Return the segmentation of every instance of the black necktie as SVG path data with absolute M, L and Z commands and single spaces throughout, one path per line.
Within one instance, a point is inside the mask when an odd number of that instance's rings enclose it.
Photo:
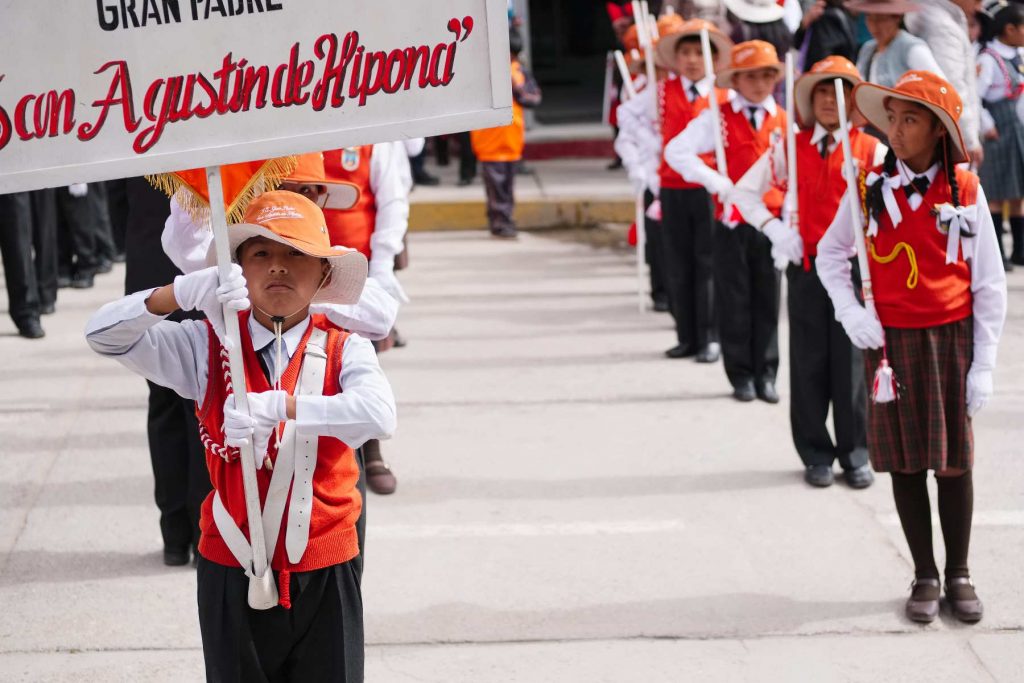
M 689 97 L 691 103 L 696 101 L 700 96 L 699 90 L 695 84 L 691 84 L 689 89 L 690 99 Z
M 930 186 L 930 180 L 925 176 L 917 176 L 908 184 L 903 187 L 903 189 L 908 199 L 916 192 L 920 194 L 923 199 Z
M 758 111 L 759 107 L 748 107 L 749 113 L 749 120 L 752 127 L 755 132 L 759 128 L 756 115 Z
M 264 353 L 270 350 L 272 342 L 271 343 L 258 350 L 256 354 L 261 368 L 268 381 L 273 385 L 273 378 L 270 371 L 269 366 L 265 358 Z
M 827 134 L 820 142 L 819 150 L 822 159 L 826 159 L 829 153 L 829 149 L 833 141 L 833 138 L 831 134 Z

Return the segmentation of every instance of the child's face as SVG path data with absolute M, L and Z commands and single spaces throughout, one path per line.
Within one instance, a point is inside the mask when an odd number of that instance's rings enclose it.
M 280 185 L 279 189 L 296 193 L 305 197 L 322 208 L 327 198 L 327 188 L 323 185 L 308 183 L 301 183 L 285 181 Z
M 700 43 L 692 40 L 681 40 L 677 46 L 676 53 L 675 66 L 677 73 L 691 81 L 696 82 L 702 80 L 705 76 L 705 72 L 703 55 Z
M 812 91 L 812 109 L 815 120 L 828 130 L 833 130 L 839 126 L 839 112 L 835 89 L 834 80 L 829 79 L 818 83 Z M 851 116 L 853 107 L 852 92 L 852 86 L 849 82 L 844 80 L 844 89 L 846 98 L 847 116 Z
M 932 165 L 935 155 L 935 151 L 946 131 L 934 114 L 924 106 L 890 97 L 885 103 L 888 119 L 887 135 L 892 149 L 897 158 L 905 162 L 914 172 L 922 172 Z
M 1024 24 L 1015 25 L 1011 24 L 1006 26 L 1003 33 L 1000 37 L 1000 41 L 1009 46 L 1019 48 L 1024 46 Z
M 737 73 L 733 77 L 733 88 L 749 102 L 759 104 L 771 95 L 778 80 L 778 75 L 776 70 L 772 68 L 765 68 Z
M 879 43 L 886 45 L 894 38 L 900 29 L 901 16 L 889 14 L 869 14 L 865 15 L 865 23 L 868 30 L 872 37 Z
M 247 282 L 250 299 L 255 308 L 261 309 L 272 316 L 289 316 L 307 306 L 330 270 L 326 260 L 306 255 L 292 247 L 259 236 L 245 241 L 238 250 L 238 259 Z

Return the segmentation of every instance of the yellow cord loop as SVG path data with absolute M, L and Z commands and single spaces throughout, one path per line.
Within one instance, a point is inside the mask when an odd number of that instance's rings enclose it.
M 910 271 L 906 284 L 908 289 L 915 289 L 918 283 L 919 271 L 915 251 L 907 242 L 900 242 L 896 244 L 893 250 L 889 255 L 882 257 L 877 254 L 873 240 L 869 240 L 869 248 L 870 254 L 873 260 L 883 265 L 893 263 L 902 251 L 906 251 L 910 266 Z

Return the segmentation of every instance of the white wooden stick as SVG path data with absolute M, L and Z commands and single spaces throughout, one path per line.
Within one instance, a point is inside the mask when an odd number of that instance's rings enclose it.
M 795 230 L 799 230 L 799 219 L 797 165 L 796 130 L 796 123 L 797 109 L 795 101 L 795 51 L 791 50 L 786 53 L 786 102 L 793 119 L 788 122 L 786 143 L 787 161 L 787 193 L 785 199 L 786 208 L 790 226 Z
M 861 273 L 862 291 L 866 309 L 873 315 L 877 315 L 875 309 L 871 277 L 863 224 L 859 209 L 860 197 L 857 185 L 857 170 L 853 158 L 848 126 L 844 84 L 843 79 L 835 78 L 836 98 L 840 121 L 840 138 L 842 143 L 844 158 L 843 163 L 847 186 L 848 206 L 859 265 Z
M 713 80 L 709 98 L 710 110 L 715 121 L 714 132 L 714 140 L 717 169 L 722 175 L 728 175 L 728 170 L 721 124 L 721 115 Z M 701 30 L 701 41 L 706 77 L 715 75 L 714 62 L 708 30 L 705 28 Z
M 635 98 L 637 94 L 631 75 L 622 52 L 617 49 L 614 53 L 615 61 L 618 67 L 623 83 L 623 87 L 629 99 Z

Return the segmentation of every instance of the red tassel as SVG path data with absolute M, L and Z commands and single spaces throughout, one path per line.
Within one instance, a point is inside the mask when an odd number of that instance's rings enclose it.
M 278 579 L 279 601 L 279 605 L 285 609 L 291 609 L 292 606 L 290 598 L 290 571 L 284 569 L 279 572 Z
M 889 364 L 887 359 L 884 355 L 875 374 L 872 391 L 872 399 L 877 404 L 883 404 L 893 402 L 899 398 L 899 386 L 892 368 Z
M 803 266 L 804 272 L 811 272 L 811 262 L 808 254 L 805 253 L 803 260 Z
M 634 247 L 638 245 L 637 228 L 635 221 L 630 227 L 627 235 L 627 239 L 629 246 Z

